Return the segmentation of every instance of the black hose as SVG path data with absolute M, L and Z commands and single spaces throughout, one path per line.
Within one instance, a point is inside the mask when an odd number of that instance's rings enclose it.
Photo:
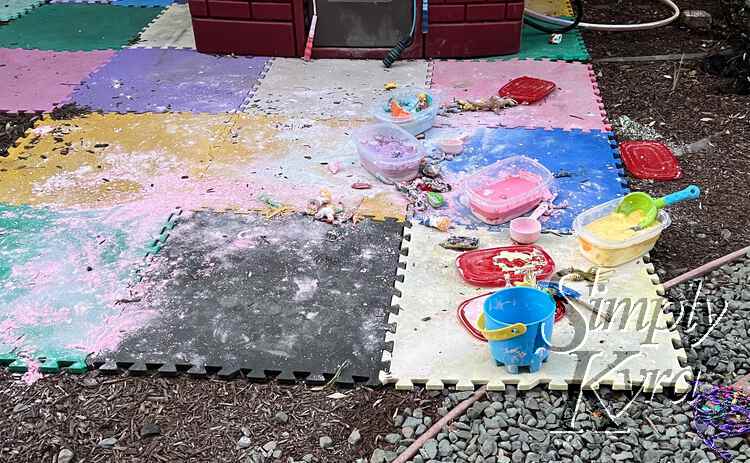
M 399 59 L 402 53 L 413 44 L 416 27 L 416 13 L 417 9 L 416 0 L 413 0 L 413 15 L 411 29 L 408 37 L 402 39 L 392 48 L 389 51 L 382 61 L 385 68 L 390 68 L 395 61 Z
M 572 3 L 575 9 L 576 15 L 573 23 L 563 27 L 555 29 L 546 27 L 541 24 L 541 20 L 537 20 L 536 18 L 524 17 L 524 23 L 533 28 L 549 34 L 560 34 L 568 32 L 577 27 L 579 23 L 583 20 L 583 0 L 572 0 Z
M 413 41 L 413 36 L 409 36 L 401 40 L 391 49 L 389 51 L 383 60 L 383 65 L 387 68 L 391 67 L 394 62 L 399 59 L 403 51 L 412 45 Z

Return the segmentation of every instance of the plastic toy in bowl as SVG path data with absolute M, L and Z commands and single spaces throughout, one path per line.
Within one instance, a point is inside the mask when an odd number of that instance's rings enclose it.
M 405 89 L 400 91 L 390 93 L 376 104 L 373 113 L 376 118 L 382 122 L 395 124 L 413 135 L 416 135 L 430 129 L 440 106 L 436 98 L 430 91 L 419 89 Z
M 363 127 L 354 131 L 352 135 L 356 145 L 362 166 L 381 181 L 389 184 L 410 181 L 418 175 L 421 161 L 425 155 L 424 147 L 413 135 L 392 124 L 378 124 Z
M 554 178 L 551 172 L 538 162 L 525 156 L 513 156 L 497 162 L 467 178 L 464 182 L 464 193 L 470 209 L 475 216 L 484 222 L 490 224 L 501 224 L 526 213 L 542 201 L 552 199 L 553 195 L 551 191 L 553 187 Z

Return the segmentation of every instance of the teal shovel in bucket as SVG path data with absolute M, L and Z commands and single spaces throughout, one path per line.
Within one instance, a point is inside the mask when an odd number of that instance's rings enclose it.
M 498 365 L 504 365 L 508 372 L 516 374 L 520 366 L 528 366 L 531 372 L 538 371 L 549 355 L 556 305 L 551 295 L 545 291 L 530 287 L 519 286 L 502 289 L 486 299 L 477 324 L 479 329 L 487 339 L 492 356 Z

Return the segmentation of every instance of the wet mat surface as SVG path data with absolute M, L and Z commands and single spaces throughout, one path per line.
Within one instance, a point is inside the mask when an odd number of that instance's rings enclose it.
M 310 381 L 323 381 L 345 362 L 350 362 L 339 377 L 341 382 L 362 381 L 376 382 L 381 365 L 386 318 L 392 296 L 403 226 L 394 222 L 364 222 L 354 229 L 348 226 L 336 228 L 298 214 L 269 222 L 254 215 L 208 212 L 197 212 L 186 218 L 184 214 L 144 276 L 145 294 L 141 305 L 158 310 L 158 314 L 147 326 L 124 339 L 117 350 L 103 357 L 123 365 L 139 360 L 149 364 L 190 365 L 195 373 L 202 373 L 204 368 L 221 369 L 220 376 L 233 376 L 241 369 L 254 378 L 264 378 L 271 372 L 280 372 L 280 379 L 294 379 L 296 374 Z
M 0 2 L 0 21 L 9 21 L 18 17 L 26 13 L 32 9 L 44 3 L 44 0 L 4 0 Z
M 536 103 L 503 109 L 497 114 L 487 111 L 452 114 L 436 118 L 435 125 L 445 125 L 453 127 L 475 126 L 504 127 L 534 127 L 595 130 L 609 130 L 593 71 L 588 64 L 545 61 L 513 60 L 500 62 L 451 61 L 435 62 L 432 77 L 432 88 L 438 91 L 444 100 L 449 101 L 454 98 L 463 99 L 485 99 L 497 94 L 500 88 L 515 78 L 527 76 L 551 81 L 556 84 L 555 90 L 544 99 Z
M 624 175 L 611 133 L 595 131 L 590 132 L 534 129 L 489 129 L 479 128 L 472 133 L 464 151 L 452 161 L 444 163 L 444 173 L 455 190 L 445 194 L 448 205 L 440 214 L 449 216 L 457 224 L 495 229 L 508 226 L 507 224 L 494 226 L 485 224 L 474 217 L 461 198 L 461 183 L 465 177 L 478 169 L 510 156 L 523 155 L 537 160 L 555 175 L 560 177 L 555 179 L 559 194 L 554 201 L 555 205 L 567 204 L 567 208 L 558 210 L 543 224 L 544 229 L 566 232 L 570 231 L 574 217 L 586 209 L 623 195 L 627 192 Z M 427 134 L 430 140 L 452 137 L 459 133 L 458 129 L 434 129 Z
M 237 111 L 266 68 L 269 58 L 221 57 L 199 53 L 191 50 L 157 49 L 128 49 L 122 51 L 90 78 L 74 93 L 73 100 L 80 105 L 115 112 L 154 112 L 177 111 L 216 113 Z
M 50 111 L 57 105 L 68 100 L 74 88 L 92 72 L 105 63 L 115 54 L 111 51 L 71 52 L 57 52 L 15 49 L 0 49 L 0 63 L 5 65 L 0 67 L 0 80 L 6 86 L 0 94 L 0 112 L 23 112 Z
M 76 211 L 53 211 L 43 208 L 0 205 L 0 363 L 16 360 L 10 367 L 16 371 L 24 369 L 28 361 L 42 357 L 47 358 L 42 368 L 51 372 L 68 363 L 82 362 L 89 353 L 113 348 L 125 332 L 138 326 L 152 314 L 117 301 L 128 300 L 129 287 L 135 280 L 135 272 L 143 263 L 144 257 L 157 237 L 169 214 L 131 214 L 119 208 L 84 212 Z M 73 368 L 80 369 L 84 366 L 79 363 Z
M 159 8 L 124 8 L 99 4 L 48 4 L 40 7 L 0 28 L 0 47 L 66 51 L 80 51 L 122 48 L 163 10 Z

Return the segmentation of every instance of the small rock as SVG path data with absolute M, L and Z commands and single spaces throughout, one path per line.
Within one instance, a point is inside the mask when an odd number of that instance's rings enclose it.
M 145 438 L 154 437 L 160 435 L 161 430 L 159 425 L 152 423 L 145 423 L 142 428 L 140 434 L 141 438 Z
M 372 454 L 370 458 L 370 463 L 385 463 L 386 461 L 385 451 L 381 449 L 375 449 Z
M 415 408 L 412 413 L 412 415 L 414 418 L 421 419 L 424 417 L 423 412 L 424 411 L 420 408 Z
M 426 441 L 424 445 L 420 451 L 426 459 L 431 460 L 437 457 L 438 449 L 438 444 L 435 439 L 431 439 Z
M 312 454 L 306 454 L 302 457 L 302 461 L 306 463 L 309 463 L 313 461 L 314 457 Z
M 529 410 L 537 411 L 541 409 L 540 408 L 536 399 L 532 398 L 527 398 L 525 401 L 525 407 Z
M 75 456 L 73 452 L 71 450 L 67 449 L 62 449 L 59 453 L 57 457 L 57 463 L 71 463 L 73 460 Z
M 333 439 L 328 436 L 324 436 L 319 438 L 319 444 L 322 449 L 326 449 L 330 448 L 333 444 Z
M 244 436 L 241 436 L 237 443 L 237 447 L 241 449 L 248 448 L 252 446 L 252 441 L 248 436 L 242 435 Z
M 97 446 L 101 448 L 110 448 L 114 447 L 117 443 L 117 439 L 113 437 L 111 437 L 100 440 Z
M 275 414 L 274 419 L 276 422 L 281 423 L 287 423 L 289 419 L 288 415 L 284 412 L 283 411 L 279 411 L 279 412 Z
M 744 442 L 744 438 L 742 437 L 733 437 L 731 438 L 726 438 L 725 437 L 724 442 L 728 448 L 733 449 L 734 449 L 738 447 Z
M 421 418 L 419 419 L 410 416 L 406 418 L 402 424 L 402 427 L 406 427 L 415 428 L 421 424 L 422 424 L 422 422 Z
M 403 427 L 402 430 L 402 434 L 405 439 L 410 439 L 414 436 L 415 430 L 414 428 L 408 427 Z
M 427 428 L 424 424 L 422 424 L 417 427 L 415 431 L 415 436 L 420 436 L 426 432 Z
M 481 444 L 480 452 L 484 458 L 488 457 L 493 456 L 497 453 L 497 445 L 495 441 L 487 439 Z
M 384 439 L 386 442 L 390 444 L 394 444 L 398 443 L 401 439 L 401 434 L 391 433 L 386 435 Z
M 271 441 L 263 445 L 262 449 L 268 454 L 272 453 L 276 448 L 277 446 L 277 442 L 275 441 Z
M 347 441 L 350 445 L 354 446 L 358 444 L 361 440 L 361 435 L 358 429 L 355 428 L 351 433 L 348 438 Z
M 454 451 L 451 447 L 450 442 L 447 440 L 441 440 L 438 445 L 438 449 L 439 455 L 444 457 L 449 455 Z

